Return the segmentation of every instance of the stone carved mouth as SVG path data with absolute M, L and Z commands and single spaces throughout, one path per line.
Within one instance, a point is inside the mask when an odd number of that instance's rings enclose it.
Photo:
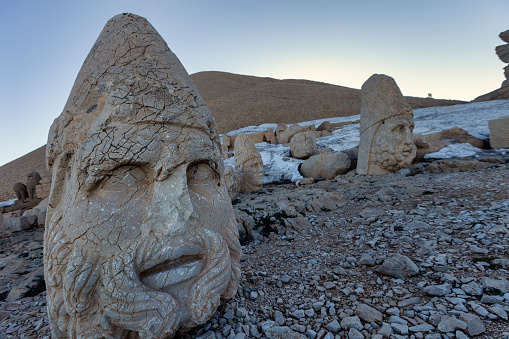
M 190 245 L 186 244 L 172 249 L 169 256 L 161 255 L 160 260 L 152 261 L 150 267 L 146 268 L 149 265 L 146 265 L 141 273 L 139 273 L 140 280 L 142 284 L 152 289 L 162 291 L 178 283 L 181 283 L 199 275 L 204 266 L 205 260 L 202 247 L 195 245 Z

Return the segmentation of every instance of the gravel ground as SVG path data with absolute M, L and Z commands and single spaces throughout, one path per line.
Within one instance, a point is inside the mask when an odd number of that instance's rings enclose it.
M 242 278 L 237 296 L 224 304 L 206 324 L 183 336 L 189 338 L 363 338 L 509 338 L 509 281 L 509 157 L 490 157 L 483 159 L 453 160 L 414 165 L 408 170 L 380 177 L 348 175 L 306 186 L 284 185 L 267 186 L 260 192 L 241 195 L 233 204 L 244 227 L 243 235 Z M 12 237 L 0 240 L 0 300 L 0 338 L 50 338 L 45 305 L 45 292 L 40 292 L 35 284 L 42 271 L 40 259 L 43 229 L 18 232 Z M 7 302 L 5 298 L 15 286 L 24 286 L 35 295 Z M 391 259 L 397 259 L 399 264 L 391 264 Z

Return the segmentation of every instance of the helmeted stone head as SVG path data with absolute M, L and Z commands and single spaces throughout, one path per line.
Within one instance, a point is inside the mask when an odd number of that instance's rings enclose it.
M 240 248 L 236 223 L 224 178 L 224 167 L 220 151 L 220 144 L 214 119 L 182 65 L 147 19 L 131 14 L 121 14 L 109 20 L 81 68 L 63 112 L 52 125 L 47 143 L 47 161 L 53 177 L 45 232 L 44 257 L 48 307 L 52 336 L 58 338 L 166 338 L 177 331 L 204 323 L 215 311 L 221 300 L 231 298 L 237 291 L 240 272 L 239 266 Z
M 361 89 L 361 98 L 360 139 L 357 169 L 357 174 L 382 174 L 394 172 L 411 164 L 416 154 L 416 147 L 413 142 L 413 113 L 411 107 L 405 100 L 394 79 L 385 75 L 375 74 L 364 83 Z

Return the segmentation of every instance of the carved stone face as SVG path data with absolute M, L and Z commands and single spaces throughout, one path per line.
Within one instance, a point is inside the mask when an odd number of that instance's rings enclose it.
M 373 140 L 373 145 L 371 150 L 373 163 L 372 166 L 376 166 L 385 171 L 389 172 L 393 172 L 409 165 L 415 157 L 416 151 L 416 147 L 413 142 L 413 130 L 414 126 L 413 121 L 397 116 L 382 121 L 379 125 Z
M 46 277 L 48 285 L 48 306 L 54 338 L 74 337 L 75 332 L 86 338 L 124 338 L 128 337 L 161 338 L 171 335 L 179 328 L 191 327 L 206 321 L 219 305 L 221 298 L 230 298 L 235 294 L 238 283 L 240 249 L 234 216 L 224 179 L 224 171 L 218 145 L 205 133 L 196 129 L 160 124 L 117 124 L 90 134 L 68 163 L 60 163 L 56 176 L 60 192 L 53 192 L 54 211 L 47 225 L 46 248 Z

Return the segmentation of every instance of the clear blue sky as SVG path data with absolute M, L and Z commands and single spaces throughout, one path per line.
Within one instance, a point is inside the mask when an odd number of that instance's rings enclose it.
M 49 127 L 62 110 L 81 65 L 107 20 L 119 13 L 130 12 L 146 17 L 159 32 L 190 73 L 213 70 L 268 77 L 309 79 L 358 88 L 372 73 L 383 73 L 393 76 L 405 95 L 422 96 L 432 93 L 434 97 L 469 100 L 499 87 L 503 79 L 503 64 L 495 54 L 494 48 L 503 43 L 498 37 L 499 32 L 509 29 L 509 0 L 431 0 L 427 1 L 391 0 L 356 1 L 240 0 L 235 1 L 207 0 L 163 1 L 97 0 L 75 1 L 5 0 L 0 3 L 0 146 L 0 166 L 45 144 Z

